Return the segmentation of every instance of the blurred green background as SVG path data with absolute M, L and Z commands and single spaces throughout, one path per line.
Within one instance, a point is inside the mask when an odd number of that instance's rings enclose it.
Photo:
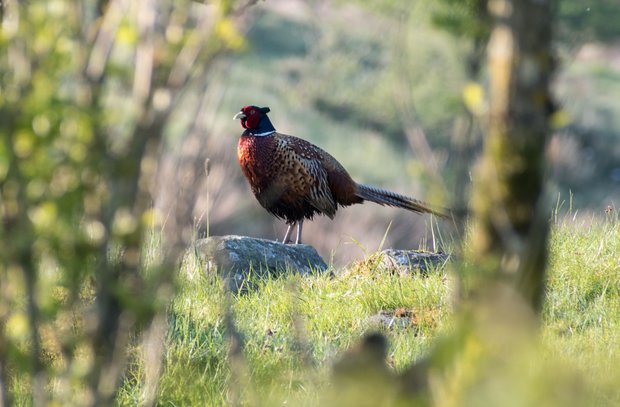
M 237 137 L 242 131 L 238 123 L 229 120 L 243 105 L 254 104 L 272 107 L 270 116 L 278 131 L 307 139 L 333 154 L 357 181 L 373 184 L 445 206 L 453 205 L 454 191 L 469 178 L 459 173 L 461 156 L 453 148 L 464 115 L 463 90 L 470 79 L 466 71 L 471 59 L 471 43 L 468 39 L 467 8 L 459 2 L 383 1 L 338 2 L 268 1 L 258 3 L 246 20 L 247 43 L 243 51 L 223 59 L 211 75 L 203 121 L 211 167 L 209 180 L 200 187 L 210 192 L 208 201 L 203 197 L 196 210 L 196 218 L 205 219 L 205 211 L 209 212 L 209 234 L 240 234 L 274 239 L 282 235 L 286 225 L 272 218 L 256 203 L 237 165 L 235 156 Z M 556 131 L 548 146 L 549 191 L 568 207 L 570 199 L 578 214 L 601 213 L 608 205 L 617 206 L 620 196 L 620 38 L 617 25 L 620 11 L 611 1 L 584 2 L 563 0 L 557 9 L 560 15 L 556 45 L 559 68 L 554 87 L 561 110 Z M 360 257 L 364 250 L 374 251 L 389 227 L 386 245 L 407 248 L 427 244 L 430 219 L 370 204 L 342 209 L 334 221 L 320 217 L 306 224 L 305 239 L 325 256 L 333 255 L 341 262 Z M 473 159 L 480 142 L 474 129 L 473 152 L 466 159 Z M 485 70 L 477 81 L 484 87 Z M 177 141 L 182 134 L 172 132 Z

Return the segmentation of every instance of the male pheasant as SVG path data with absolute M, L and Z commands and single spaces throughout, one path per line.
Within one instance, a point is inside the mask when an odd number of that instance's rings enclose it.
M 279 133 L 275 129 L 267 115 L 269 107 L 245 106 L 232 119 L 239 119 L 244 130 L 239 140 L 237 154 L 241 168 L 256 198 L 265 209 L 277 217 L 286 221 L 288 228 L 282 243 L 288 243 L 294 226 L 297 225 L 297 234 L 295 243 L 301 243 L 302 225 L 304 219 L 310 219 L 317 213 L 333 218 L 339 206 L 346 206 L 371 201 L 379 204 L 403 208 L 418 213 L 431 213 L 441 217 L 448 217 L 443 212 L 429 208 L 428 204 L 415 199 L 371 186 L 356 183 L 340 163 L 332 156 L 320 148 L 300 138 Z

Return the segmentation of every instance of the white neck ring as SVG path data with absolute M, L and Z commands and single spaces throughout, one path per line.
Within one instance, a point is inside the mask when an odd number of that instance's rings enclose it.
M 272 134 L 276 132 L 274 130 L 270 130 L 272 131 L 269 131 L 261 133 L 252 133 L 253 136 L 261 137 L 263 136 L 267 136 Z

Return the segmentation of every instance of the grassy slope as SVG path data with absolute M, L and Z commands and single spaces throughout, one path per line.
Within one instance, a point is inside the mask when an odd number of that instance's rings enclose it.
M 368 264 L 344 271 L 338 278 L 316 276 L 303 278 L 295 276 L 263 281 L 258 291 L 240 298 L 227 298 L 217 282 L 204 277 L 186 277 L 200 275 L 192 265 L 186 267 L 187 275 L 180 280 L 179 292 L 170 309 L 163 377 L 159 389 L 159 405 L 224 405 L 236 399 L 254 404 L 269 405 L 281 404 L 286 400 L 289 405 L 313 404 L 327 384 L 329 368 L 340 352 L 356 342 L 362 333 L 373 328 L 366 318 L 382 310 L 393 310 L 400 307 L 416 310 L 418 325 L 386 332 L 390 341 L 388 363 L 397 370 L 422 356 L 437 335 L 450 330 L 449 281 L 443 272 L 432 273 L 428 278 L 395 276 Z M 566 380 L 574 380 L 590 401 L 605 405 L 618 405 L 620 394 L 615 386 L 620 376 L 620 274 L 620 221 L 613 219 L 585 225 L 569 222 L 555 227 L 551 243 L 551 267 L 547 301 L 544 312 L 542 354 L 535 358 L 545 361 L 537 375 L 566 375 Z M 227 301 L 234 315 L 234 320 L 246 343 L 243 361 L 228 356 L 224 311 Z M 140 363 L 134 366 L 119 398 L 120 405 L 134 405 L 139 399 L 140 389 L 133 378 L 141 377 Z M 559 405 L 562 397 L 550 396 Z

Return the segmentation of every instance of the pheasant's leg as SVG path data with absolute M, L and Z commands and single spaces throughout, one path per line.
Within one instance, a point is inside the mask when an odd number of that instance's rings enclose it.
M 302 227 L 303 223 L 303 219 L 297 222 L 297 232 L 295 244 L 301 244 Z
M 290 240 L 290 238 L 293 228 L 294 227 L 296 223 L 291 223 L 293 224 L 289 224 L 287 229 L 286 233 L 282 242 L 283 244 L 287 244 Z

